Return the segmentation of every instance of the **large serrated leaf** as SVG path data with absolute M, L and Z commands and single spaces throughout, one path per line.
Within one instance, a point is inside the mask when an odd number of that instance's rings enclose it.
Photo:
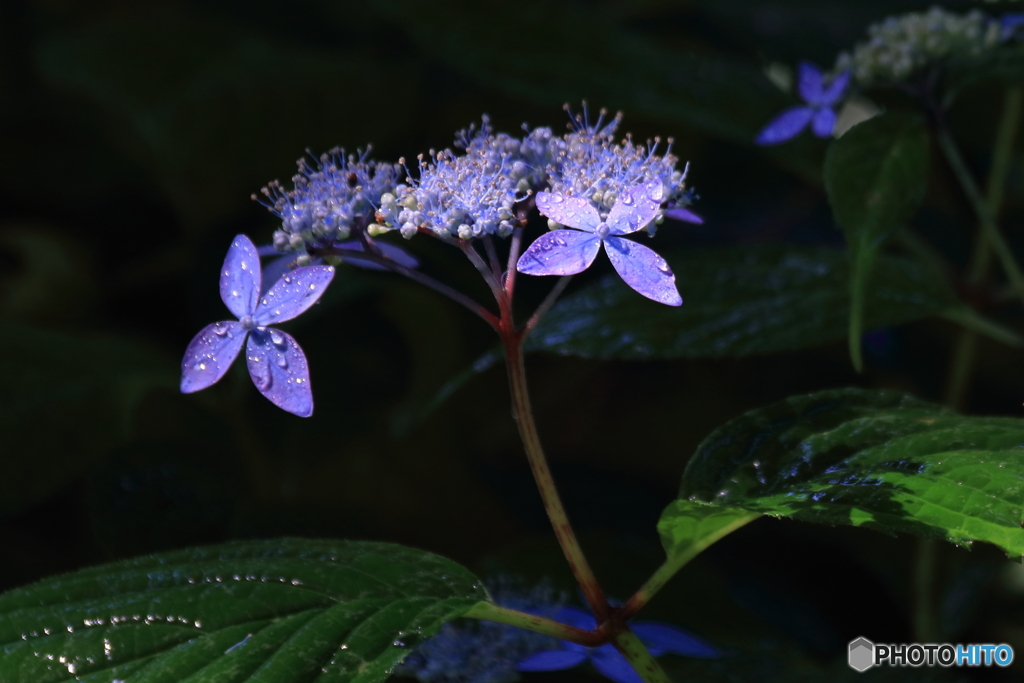
M 849 264 L 846 252 L 831 249 L 774 245 L 690 251 L 668 259 L 677 277 L 677 285 L 686 303 L 680 307 L 667 307 L 641 298 L 614 275 L 564 298 L 550 310 L 527 341 L 527 349 L 599 359 L 738 357 L 812 347 L 845 339 L 849 304 Z M 913 261 L 879 254 L 866 309 L 867 329 L 914 321 L 960 307 L 954 294 Z
M 747 413 L 718 428 L 703 441 L 684 472 L 679 498 L 711 506 L 831 524 L 863 526 L 891 533 L 908 533 L 945 538 L 964 545 L 979 540 L 997 545 L 1011 556 L 1024 556 L 1024 419 L 962 416 L 946 408 L 895 391 L 851 389 L 825 391 L 793 397 Z M 680 514 L 670 505 L 661 524 L 670 524 Z
M 436 555 L 387 543 L 277 539 L 194 548 L 99 566 L 46 580 L 0 595 L 0 677 L 4 683 L 54 683 L 65 681 L 144 683 L 227 683 L 249 681 L 268 683 L 379 681 L 417 644 L 437 631 L 443 622 L 460 616 L 487 596 L 478 579 L 457 564 Z

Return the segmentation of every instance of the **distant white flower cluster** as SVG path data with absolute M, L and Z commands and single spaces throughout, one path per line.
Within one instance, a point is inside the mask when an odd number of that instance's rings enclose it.
M 996 48 L 1003 38 L 1000 22 L 975 9 L 963 15 L 937 7 L 932 7 L 928 11 L 894 16 L 868 27 L 868 41 L 856 44 L 852 52 L 843 52 L 838 56 L 835 72 L 850 70 L 858 83 L 863 86 L 900 82 L 930 64 L 953 57 L 974 57 Z

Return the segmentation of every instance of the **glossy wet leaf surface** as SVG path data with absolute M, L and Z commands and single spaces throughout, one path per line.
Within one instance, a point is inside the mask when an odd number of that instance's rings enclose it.
M 713 506 L 685 499 L 678 499 L 669 505 L 663 513 L 658 525 L 658 530 L 667 555 L 671 558 L 689 559 L 717 540 L 760 516 L 760 514 L 743 509 L 724 506 Z
M 703 441 L 685 470 L 679 496 L 683 500 L 834 525 L 847 524 L 889 532 L 941 537 L 963 546 L 979 540 L 994 544 L 1013 557 L 1024 553 L 1024 419 L 965 416 L 894 390 L 848 389 L 826 390 L 793 397 L 747 413 L 719 427 Z M 677 514 L 670 505 L 661 522 Z
M 45 683 L 65 681 L 144 683 L 222 683 L 249 681 L 265 683 L 357 681 L 381 681 L 404 656 L 448 620 L 463 614 L 472 604 L 487 598 L 475 576 L 456 564 L 433 554 L 385 543 L 287 539 L 274 539 L 195 548 L 104 565 L 49 579 L 0 595 L 0 679 L 6 683 Z
M 667 257 L 685 303 L 678 309 L 644 300 L 613 276 L 563 297 L 546 315 L 526 343 L 528 350 L 604 359 L 739 357 L 812 347 L 845 339 L 849 306 L 849 264 L 846 252 L 824 248 L 773 245 L 692 251 Z M 960 306 L 954 294 L 913 261 L 879 254 L 866 305 L 866 329 L 900 324 L 934 315 Z

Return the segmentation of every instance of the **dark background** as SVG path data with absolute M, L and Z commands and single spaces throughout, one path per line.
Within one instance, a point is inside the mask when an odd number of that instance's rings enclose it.
M 724 244 L 842 244 L 821 188 L 820 169 L 826 143 L 806 136 L 779 148 L 757 149 L 751 139 L 770 117 L 795 100 L 764 77 L 767 65 L 809 59 L 825 67 L 887 13 L 926 8 L 923 3 L 854 0 L 559 2 L 528 0 L 501 5 L 473 2 L 164 2 L 12 0 L 0 8 L 0 590 L 98 562 L 202 543 L 288 535 L 389 540 L 446 554 L 484 575 L 511 573 L 571 586 L 520 449 L 500 365 L 474 378 L 433 412 L 424 408 L 442 385 L 495 343 L 488 329 L 456 305 L 397 276 L 341 269 L 322 305 L 289 325 L 310 358 L 317 412 L 306 421 L 278 411 L 255 391 L 241 366 L 210 390 L 186 397 L 176 392 L 180 355 L 199 328 L 226 315 L 217 295 L 217 269 L 233 234 L 269 243 L 276 219 L 249 196 L 273 178 L 288 180 L 302 151 L 374 144 L 373 157 L 389 160 L 451 145 L 453 133 L 489 113 L 498 129 L 514 133 L 522 122 L 563 129 L 563 102 L 625 111 L 624 132 L 675 137 L 675 153 L 690 161 L 704 226 L 679 224 L 658 234 L 660 251 Z M 536 354 L 527 360 L 540 430 L 567 507 L 609 593 L 624 600 L 662 559 L 654 523 L 675 492 L 688 456 L 711 429 L 746 410 L 795 393 L 836 386 L 893 387 L 941 401 L 954 329 L 948 322 L 924 321 L 874 335 L 865 375 L 853 373 L 843 345 L 756 358 L 606 363 Z M 731 680 L 827 680 L 845 674 L 845 644 L 860 634 L 879 642 L 909 642 L 914 539 L 765 519 L 728 538 L 686 569 L 643 614 L 681 624 L 736 652 L 736 657 L 688 673 Z M 943 547 L 936 596 L 942 632 L 953 642 L 1010 642 L 1024 654 L 1024 574 L 992 548 Z M 974 226 L 969 208 L 946 168 L 935 162 L 926 204 L 913 223 L 955 263 L 964 264 Z M 1020 355 L 984 342 L 967 411 L 1020 416 L 1024 370 Z M 953 127 L 976 171 L 985 171 L 1002 89 L 981 83 L 952 110 Z M 484 298 L 485 291 L 464 262 L 420 238 L 411 243 L 430 273 Z M 1021 241 L 1022 158 L 1015 154 L 1003 223 L 1012 242 Z M 544 294 L 544 282 L 523 291 L 527 303 Z

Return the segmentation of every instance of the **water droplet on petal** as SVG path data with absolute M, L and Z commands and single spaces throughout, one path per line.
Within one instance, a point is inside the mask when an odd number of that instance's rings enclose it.
M 219 336 L 223 336 L 227 335 L 230 329 L 228 325 L 222 322 L 218 322 L 214 324 L 213 328 L 213 332 Z
M 249 358 L 254 363 L 250 365 L 250 374 L 254 383 L 260 391 L 265 391 L 269 389 L 272 383 L 272 376 L 269 367 L 259 358 Z
M 633 196 L 628 193 L 621 195 L 619 199 L 623 204 L 627 206 L 631 206 L 634 202 Z
M 564 202 L 565 199 L 563 195 L 558 194 L 552 194 L 551 197 L 551 201 L 554 203 L 560 203 Z
M 287 284 L 289 284 L 293 281 L 289 275 L 284 275 L 282 278 L 283 282 Z
M 276 330 L 270 329 L 269 333 L 271 341 L 276 347 L 282 348 L 286 346 L 285 338 L 283 334 Z
M 288 366 L 287 360 L 285 356 L 278 356 L 275 361 L 277 366 L 285 370 Z

